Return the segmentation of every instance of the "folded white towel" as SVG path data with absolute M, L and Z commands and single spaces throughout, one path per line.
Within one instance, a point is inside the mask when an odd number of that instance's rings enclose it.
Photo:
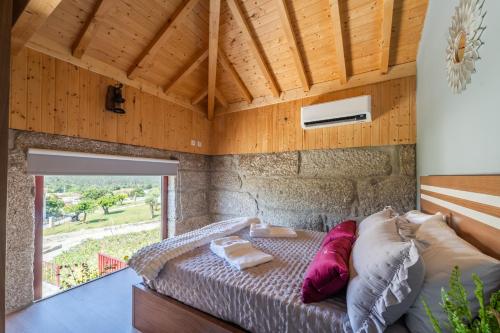
M 237 236 L 228 236 L 230 237 L 225 237 L 214 240 L 210 243 L 210 249 L 218 256 L 224 259 L 232 266 L 240 270 L 255 266 L 272 260 L 273 256 L 254 248 L 249 241 L 242 239 Z
M 298 237 L 296 233 L 292 228 L 286 227 L 273 226 L 268 224 L 258 224 L 252 223 L 250 227 L 250 237 L 275 238 L 291 238 Z

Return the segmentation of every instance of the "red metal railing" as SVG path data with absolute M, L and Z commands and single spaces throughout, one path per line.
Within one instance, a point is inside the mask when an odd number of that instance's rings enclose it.
M 127 267 L 127 264 L 123 261 L 102 253 L 98 253 L 98 267 L 99 275 L 102 275 L 110 273 L 121 269 Z

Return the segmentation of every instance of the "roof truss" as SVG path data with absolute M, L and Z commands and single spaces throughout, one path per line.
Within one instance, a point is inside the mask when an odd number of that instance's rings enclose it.
M 186 18 L 196 4 L 198 0 L 184 0 L 182 4 L 177 9 L 151 41 L 146 49 L 145 48 L 128 71 L 128 76 L 133 79 L 139 76 L 144 72 L 149 70 L 153 66 L 153 62 L 156 55 L 161 47 L 179 28 L 180 23 Z
M 338 73 L 340 81 L 344 85 L 347 81 L 347 74 L 345 54 L 344 45 L 344 37 L 342 25 L 342 19 L 340 9 L 339 0 L 329 0 L 330 9 L 331 17 L 333 25 L 333 30 L 335 43 L 336 53 L 336 58 L 338 66 Z
M 389 66 L 390 45 L 392 29 L 393 14 L 394 4 L 394 0 L 383 0 L 383 9 L 382 32 L 381 41 L 380 45 L 381 49 L 380 66 L 380 71 L 384 74 L 388 72 Z
M 104 18 L 106 14 L 115 2 L 115 0 L 98 0 L 94 7 L 93 11 L 89 16 L 72 47 L 72 54 L 77 58 L 81 58 L 86 51 L 97 31 L 98 22 Z
M 30 0 L 27 4 L 24 11 L 21 14 L 13 26 L 11 32 L 11 51 L 13 55 L 16 55 L 27 43 L 40 27 L 44 24 L 47 19 L 53 12 L 62 0 Z
M 261 71 L 268 83 L 273 96 L 278 97 L 281 92 L 277 83 L 271 71 L 265 61 L 263 53 L 258 46 L 251 32 L 249 23 L 247 21 L 244 17 L 243 12 L 239 4 L 236 1 L 238 0 L 227 0 L 227 3 L 231 11 L 234 18 L 242 31 L 244 37 Z

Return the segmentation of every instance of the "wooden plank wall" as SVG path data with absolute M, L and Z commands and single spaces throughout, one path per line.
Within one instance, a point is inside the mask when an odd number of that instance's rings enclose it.
M 205 154 L 210 152 L 211 124 L 202 114 L 181 107 L 152 95 L 142 92 L 135 88 L 125 87 L 124 92 L 126 115 L 119 115 L 104 111 L 106 86 L 117 83 L 108 78 L 32 50 L 25 48 L 12 61 L 12 66 L 10 128 L 71 136 L 97 140 L 187 152 Z M 202 148 L 191 146 L 191 139 L 202 141 Z
M 212 135 L 213 154 L 262 153 L 302 150 L 403 144 L 411 144 L 416 142 L 416 108 L 415 103 L 416 77 L 409 77 L 331 93 L 317 97 L 312 97 L 300 100 L 238 112 L 221 115 L 215 118 Z M 300 110 L 301 106 L 358 96 L 367 94 L 372 95 L 372 123 L 348 125 L 323 129 L 317 129 L 304 131 L 301 127 L 300 118 Z

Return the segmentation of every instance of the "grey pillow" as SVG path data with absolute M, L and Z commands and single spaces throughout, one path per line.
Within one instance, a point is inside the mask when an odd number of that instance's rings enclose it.
M 351 326 L 354 332 L 382 332 L 390 325 L 396 322 L 408 309 L 415 300 L 420 290 L 424 277 L 424 266 L 418 250 L 413 240 L 405 241 L 399 236 L 396 222 L 398 218 L 393 217 L 383 221 L 377 219 L 374 224 L 371 220 L 369 227 L 365 225 L 360 231 L 352 251 L 351 279 L 347 291 L 347 309 Z
M 443 324 L 447 323 L 447 316 L 439 304 L 441 300 L 441 288 L 449 289 L 449 277 L 454 266 L 460 266 L 462 282 L 468 293 L 468 299 L 471 305 L 471 309 L 474 315 L 478 313 L 479 305 L 473 293 L 475 287 L 471 277 L 472 273 L 476 273 L 484 283 L 485 299 L 488 300 L 492 292 L 500 288 L 500 261 L 486 255 L 458 236 L 445 222 L 437 220 L 431 220 L 422 224 L 415 235 L 417 239 L 428 244 L 421 254 L 426 268 L 425 279 L 418 298 L 410 308 L 405 318 L 406 324 L 413 333 L 433 332 L 433 330 L 422 303 L 425 299 L 434 315 L 440 322 L 444 332 L 449 332 Z

